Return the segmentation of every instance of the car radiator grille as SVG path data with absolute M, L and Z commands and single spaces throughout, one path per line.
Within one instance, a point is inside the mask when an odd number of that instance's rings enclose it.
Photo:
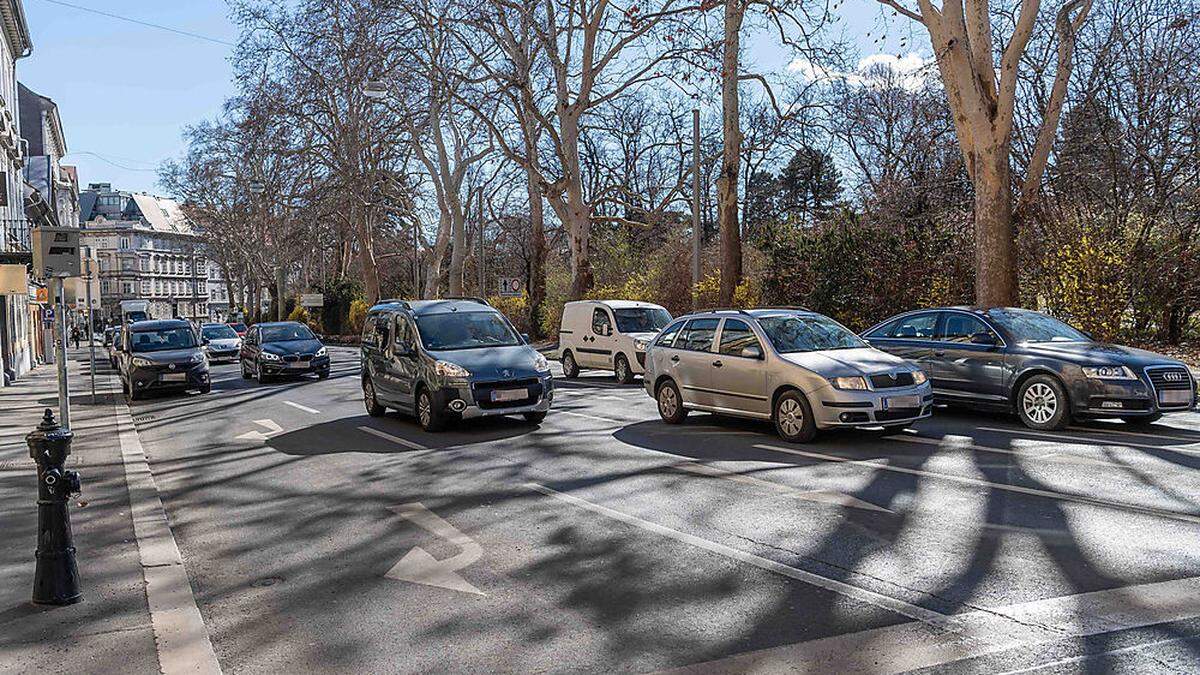
M 913 386 L 914 382 L 913 376 L 911 372 L 901 372 L 897 373 L 874 375 L 870 377 L 873 389 L 882 389 Z
M 1186 368 L 1178 367 L 1156 368 L 1146 370 L 1147 376 L 1157 390 L 1190 390 L 1192 387 L 1190 375 Z

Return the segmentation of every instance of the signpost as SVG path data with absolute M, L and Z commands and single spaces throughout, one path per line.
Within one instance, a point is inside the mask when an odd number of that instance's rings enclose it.
M 500 297 L 521 297 L 525 290 L 524 280 L 518 277 L 500 278 L 499 283 L 499 293 Z
M 317 293 L 310 294 L 301 294 L 300 299 L 300 306 L 308 308 L 320 308 L 324 306 L 324 299 L 323 294 Z
M 78 228 L 44 227 L 34 228 L 32 234 L 33 270 L 35 275 L 49 282 L 49 293 L 52 306 L 46 308 L 48 320 L 52 318 L 55 324 L 54 350 L 57 367 L 59 394 L 60 423 L 63 428 L 70 429 L 70 407 L 66 352 L 67 342 L 66 324 L 67 320 L 66 279 L 82 275 L 79 239 L 80 233 Z

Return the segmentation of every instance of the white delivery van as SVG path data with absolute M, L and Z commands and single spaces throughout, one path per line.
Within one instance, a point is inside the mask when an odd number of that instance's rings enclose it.
M 566 377 L 575 378 L 582 369 L 608 370 L 615 373 L 619 381 L 627 384 L 633 382 L 634 376 L 644 372 L 645 350 L 657 333 L 673 319 L 664 307 L 650 303 L 621 300 L 590 300 L 570 302 L 564 306 L 559 337 L 559 354 Z

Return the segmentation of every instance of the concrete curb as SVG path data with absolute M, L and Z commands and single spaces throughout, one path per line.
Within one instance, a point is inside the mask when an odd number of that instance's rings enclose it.
M 160 670 L 167 675 L 182 673 L 220 675 L 221 669 L 194 597 L 183 561 L 170 528 L 153 475 L 147 461 L 128 406 L 118 398 L 114 406 L 118 424 L 121 455 L 124 464 L 133 524 L 146 586 L 145 590 L 158 654 Z

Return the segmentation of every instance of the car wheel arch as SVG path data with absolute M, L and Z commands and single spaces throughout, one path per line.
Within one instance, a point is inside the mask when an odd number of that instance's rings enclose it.
M 1070 403 L 1070 391 L 1066 382 L 1059 373 L 1050 368 L 1043 366 L 1033 366 L 1021 372 L 1014 380 L 1014 384 L 1009 393 L 1009 403 L 1014 413 L 1016 413 L 1021 389 L 1027 381 L 1039 375 L 1044 375 L 1053 378 L 1062 388 L 1064 393 L 1068 399 L 1068 406 Z
M 661 388 L 665 383 L 670 382 L 674 383 L 673 379 L 670 375 L 666 374 L 662 374 L 655 380 L 653 390 L 656 396 Z M 678 385 L 676 382 L 676 386 L 678 389 Z
M 802 396 L 807 400 L 808 396 L 801 388 L 793 384 L 783 384 L 776 387 L 771 396 L 771 416 L 774 417 L 776 408 L 779 400 L 784 394 L 792 391 L 796 392 Z

